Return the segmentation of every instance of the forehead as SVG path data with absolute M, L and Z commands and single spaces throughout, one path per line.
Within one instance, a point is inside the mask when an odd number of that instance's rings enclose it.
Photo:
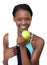
M 31 17 L 30 12 L 26 11 L 28 10 L 21 10 L 23 9 L 17 11 L 15 16 L 18 17 L 26 17 L 24 16 L 28 17 Z

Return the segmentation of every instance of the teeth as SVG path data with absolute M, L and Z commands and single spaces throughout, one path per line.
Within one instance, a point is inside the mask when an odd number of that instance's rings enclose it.
M 21 28 L 26 28 L 26 26 L 21 26 Z
M 20 27 L 23 28 L 27 28 L 25 27 Z

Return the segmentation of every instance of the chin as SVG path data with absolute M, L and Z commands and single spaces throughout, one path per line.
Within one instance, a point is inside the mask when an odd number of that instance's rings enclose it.
M 29 30 L 27 29 L 21 29 L 21 31 L 25 30 Z

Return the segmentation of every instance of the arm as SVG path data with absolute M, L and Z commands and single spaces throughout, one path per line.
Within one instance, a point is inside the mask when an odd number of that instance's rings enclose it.
M 21 57 L 22 61 L 22 65 L 38 65 L 38 61 L 40 57 L 42 50 L 44 46 L 44 40 L 42 38 L 36 37 L 34 38 L 32 44 L 35 49 L 30 61 L 29 57 L 28 59 L 27 51 L 25 45 L 28 43 L 26 41 L 21 38 L 23 37 L 18 37 L 17 42 L 20 46 Z
M 6 50 L 8 47 L 8 34 L 6 34 L 3 39 L 3 46 L 4 50 L 3 48 L 4 52 L 4 58 L 3 63 L 4 65 L 8 65 L 8 59 L 6 57 L 5 52 L 6 54 Z
M 42 51 L 44 46 L 44 40 L 41 38 L 37 38 L 36 43 L 35 50 L 31 58 L 31 64 L 34 65 L 38 65 L 38 62 Z M 34 42 L 34 44 L 35 44 L 35 43 Z
M 26 45 L 29 41 L 30 40 L 27 41 L 22 38 L 23 37 L 19 37 L 17 38 L 17 42 L 20 46 L 20 50 L 21 54 L 22 65 L 31 65 L 31 63 L 28 56 L 27 52 Z
M 17 53 L 16 45 L 15 47 L 13 47 L 9 48 L 8 45 L 8 34 L 6 34 L 3 39 L 3 43 L 4 51 L 4 62 L 3 60 L 4 65 L 8 65 L 8 59 L 16 55 Z
M 23 65 L 31 65 L 31 63 L 29 59 L 27 54 L 27 50 L 26 47 L 20 47 L 21 54 L 22 64 Z

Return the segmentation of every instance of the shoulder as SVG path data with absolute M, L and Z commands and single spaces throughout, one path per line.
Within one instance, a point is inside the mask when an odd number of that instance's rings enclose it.
M 35 48 L 40 48 L 41 47 L 42 49 L 45 43 L 44 39 L 34 34 L 33 36 L 33 40 L 32 44 L 34 47 Z
M 3 38 L 3 45 L 7 46 L 8 44 L 8 33 L 4 35 Z

